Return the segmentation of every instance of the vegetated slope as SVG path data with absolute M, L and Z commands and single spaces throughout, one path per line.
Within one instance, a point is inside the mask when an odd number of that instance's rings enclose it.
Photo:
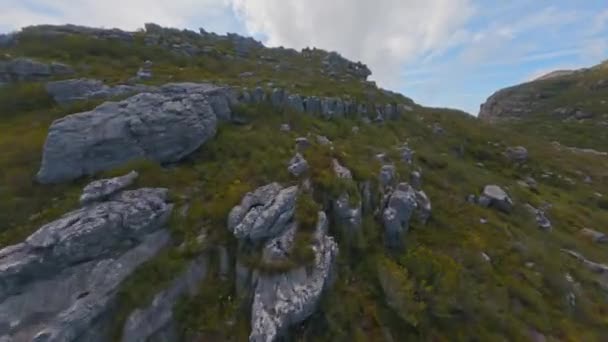
M 565 145 L 583 148 L 593 148 L 603 151 L 608 150 L 608 136 L 605 131 L 608 124 L 608 63 L 604 62 L 594 67 L 566 72 L 554 72 L 533 81 L 500 90 L 494 94 L 481 106 L 479 117 L 484 121 L 506 125 L 514 129 L 539 136 L 552 141 L 557 141 Z
M 341 181 L 332 175 L 332 158 L 349 168 L 356 183 L 372 182 L 375 202 L 382 200 L 377 178 L 383 164 L 394 163 L 399 181 L 408 183 L 413 170 L 422 173 L 422 187 L 432 202 L 432 214 L 426 226 L 413 220 L 402 250 L 390 251 L 384 245 L 384 230 L 377 210 L 365 211 L 361 232 L 348 237 L 332 222 L 329 230 L 341 246 L 334 282 L 324 295 L 319 309 L 306 321 L 291 329 L 287 339 L 308 341 L 497 340 L 528 340 L 543 336 L 560 340 L 599 340 L 607 334 L 607 273 L 593 272 L 562 249 L 576 251 L 595 262 L 608 263 L 608 248 L 580 233 L 583 227 L 605 232 L 608 219 L 608 158 L 558 149 L 534 135 L 504 126 L 491 126 L 457 111 L 417 106 L 404 97 L 382 91 L 359 77 L 349 77 L 347 73 L 321 73 L 324 52 L 318 51 L 309 56 L 294 51 L 259 47 L 243 57 L 237 57 L 234 43 L 221 39 L 203 44 L 221 52 L 184 55 L 172 49 L 191 35 L 171 30 L 180 42 L 169 47 L 145 44 L 147 33 L 136 33 L 134 42 L 95 38 L 85 34 L 38 36 L 26 32 L 18 43 L 0 50 L 6 59 L 21 56 L 66 63 L 76 68 L 75 77 L 95 77 L 118 83 L 129 80 L 145 60 L 153 60 L 151 84 L 179 81 L 208 81 L 246 87 L 278 85 L 303 94 L 349 97 L 376 103 L 391 100 L 414 108 L 393 121 L 371 123 L 352 117 L 328 120 L 263 103 L 239 106 L 233 110 L 244 121 L 240 124 L 220 123 L 216 137 L 182 162 L 162 166 L 149 162 L 134 163 L 93 178 L 123 174 L 133 168 L 141 173 L 136 186 L 167 187 L 177 209 L 170 223 L 175 245 L 138 269 L 123 285 L 114 319 L 115 335 L 118 339 L 123 322 L 132 309 L 146 305 L 183 270 L 201 248 L 213 259 L 222 259 L 216 247 L 225 245 L 232 265 L 240 252 L 239 244 L 225 226 L 229 212 L 247 192 L 269 183 L 296 184 L 301 180 L 288 174 L 287 164 L 294 154 L 294 139 L 308 135 L 313 145 L 303 153 L 311 168 L 308 175 L 315 190 L 315 206 L 328 210 L 325 199 L 341 189 Z M 48 128 L 52 120 L 94 107 L 102 101 L 81 101 L 67 107 L 57 105 L 44 91 L 44 83 L 13 83 L 0 88 L 0 167 L 3 171 L 0 186 L 0 243 L 4 246 L 21 241 L 41 225 L 76 207 L 81 187 L 93 177 L 59 185 L 39 185 L 34 180 Z M 245 341 L 250 331 L 249 309 L 236 296 L 235 272 L 225 273 L 214 265 L 194 298 L 182 300 L 175 309 L 180 340 Z M 500 185 L 514 201 L 513 210 L 507 213 L 466 201 L 470 194 L 478 195 L 487 184 Z M 536 218 L 525 205 L 544 209 L 554 228 L 550 231 L 539 229 Z M 509 146 L 525 145 L 529 155 L 524 162 L 514 162 L 504 155 Z M 411 164 L 403 160 L 398 148 L 406 143 L 415 153 Z M 316 134 L 330 138 L 332 145 L 314 143 Z M 194 247 L 202 228 L 206 234 L 204 246 Z M 267 55 L 273 56 L 271 61 L 258 63 Z

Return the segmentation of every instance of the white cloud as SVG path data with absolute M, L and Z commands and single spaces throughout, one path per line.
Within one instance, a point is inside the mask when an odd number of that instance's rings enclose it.
M 261 33 L 268 37 L 268 45 L 283 45 L 296 48 L 313 46 L 337 51 L 349 58 L 360 60 L 368 64 L 374 73 L 373 78 L 388 86 L 393 85 L 399 80 L 399 70 L 404 64 L 424 55 L 431 54 L 451 44 L 452 40 L 462 40 L 462 28 L 475 11 L 471 0 L 363 0 L 359 1 L 345 0 L 309 0 L 305 1 L 287 0 L 231 0 L 234 8 L 244 20 L 251 33 Z
M 64 24 L 68 23 L 99 27 L 115 27 L 123 29 L 133 30 L 142 27 L 145 22 L 154 22 L 165 26 L 186 27 L 191 19 L 209 17 L 217 14 L 228 4 L 223 0 L 174 0 L 170 1 L 158 0 L 51 0 L 0 0 L 2 4 L 0 14 L 0 29 L 9 30 L 15 30 L 25 26 L 37 24 Z

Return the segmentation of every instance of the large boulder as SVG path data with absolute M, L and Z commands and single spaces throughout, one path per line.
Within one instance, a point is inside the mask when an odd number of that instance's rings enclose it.
M 528 158 L 528 152 L 526 148 L 522 146 L 517 146 L 513 147 L 510 147 L 506 149 L 505 154 L 508 159 L 513 162 L 522 163 L 526 162 Z
M 53 62 L 48 64 L 40 62 L 27 58 L 17 58 L 6 61 L 0 61 L 0 83 L 7 83 L 23 81 L 41 81 L 53 77 L 70 75 L 74 72 L 72 68 L 64 64 Z
M 164 228 L 174 206 L 167 202 L 167 189 L 143 188 L 136 190 L 116 193 L 104 201 L 95 203 L 69 213 L 55 221 L 43 226 L 21 243 L 0 250 L 0 338 L 16 341 L 101 341 L 109 339 L 107 321 L 113 310 L 120 285 L 137 267 L 151 258 L 170 242 L 169 232 Z
M 70 115 L 52 122 L 44 147 L 41 167 L 37 175 L 38 181 L 42 183 L 57 183 L 111 169 L 135 160 L 146 159 L 161 163 L 176 162 L 190 154 L 215 135 L 218 121 L 216 113 L 210 104 L 205 88 L 173 85 L 164 89 L 159 93 L 142 93 L 119 102 L 107 102 L 90 111 Z M 212 93 L 218 88 L 209 88 Z
M 245 195 L 240 204 L 234 207 L 229 214 L 228 219 L 228 228 L 238 239 L 256 242 L 274 237 L 282 233 L 286 228 L 287 224 L 293 219 L 298 191 L 298 187 L 294 186 L 286 188 L 281 187 L 278 183 L 271 183 Z
M 328 220 L 323 212 L 319 212 L 317 224 L 314 234 L 312 248 L 314 255 L 314 262 L 310 268 L 302 266 L 280 274 L 262 274 L 258 277 L 254 292 L 251 314 L 251 327 L 250 342 L 269 342 L 276 341 L 283 337 L 289 327 L 299 323 L 308 318 L 317 308 L 322 295 L 330 283 L 333 275 L 334 263 L 338 253 L 337 243 L 327 234 L 328 228 Z M 286 230 L 283 234 L 292 234 L 290 230 Z M 275 249 L 276 254 L 281 251 Z M 289 236 L 285 239 L 289 241 Z

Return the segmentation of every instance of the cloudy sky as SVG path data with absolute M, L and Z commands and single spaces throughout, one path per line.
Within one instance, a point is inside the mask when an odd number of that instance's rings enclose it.
M 170 0 L 0 0 L 0 32 L 12 31 L 27 25 L 47 23 L 71 23 L 93 26 L 135 29 L 142 27 L 144 22 L 155 22 L 165 26 L 196 29 L 200 27 L 220 33 L 233 32 L 254 36 L 272 46 L 281 45 L 298 49 L 309 46 L 335 50 L 350 58 L 368 64 L 374 73 L 372 77 L 383 87 L 398 91 L 422 104 L 458 108 L 476 115 L 480 103 L 497 89 L 529 80 L 553 70 L 589 66 L 608 58 L 608 3 L 604 0 L 573 1 L 567 0 L 517 0 L 503 1 L 481 0 Z

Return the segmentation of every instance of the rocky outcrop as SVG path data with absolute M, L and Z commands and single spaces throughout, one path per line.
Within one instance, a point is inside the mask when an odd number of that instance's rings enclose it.
M 44 146 L 41 167 L 37 175 L 38 181 L 42 183 L 55 183 L 73 179 L 113 168 L 135 160 L 146 159 L 160 163 L 175 162 L 187 156 L 215 135 L 219 113 L 230 110 L 228 106 L 228 99 L 220 93 L 221 89 L 207 84 L 186 84 L 167 84 L 157 93 L 142 93 L 119 102 L 107 102 L 90 111 L 70 115 L 53 122 L 51 126 Z
M 490 207 L 495 208 L 501 211 L 508 213 L 512 210 L 513 204 L 512 200 L 508 195 L 503 189 L 496 185 L 487 185 L 483 190 L 482 194 L 478 200 L 478 204 L 484 207 Z
M 289 94 L 286 90 L 278 88 L 274 88 L 268 95 L 263 88 L 257 87 L 252 93 L 247 89 L 243 89 L 238 96 L 239 101 L 246 104 L 258 104 L 266 101 L 275 108 L 280 109 L 288 109 L 299 113 L 303 113 L 320 116 L 326 119 L 334 119 L 347 117 L 365 119 L 374 118 L 379 122 L 396 119 L 405 113 L 411 111 L 411 107 L 402 104 L 392 103 L 371 105 L 367 103 L 359 103 L 353 100 L 334 97 L 302 96 L 298 94 Z
M 301 322 L 311 315 L 316 309 L 321 296 L 328 285 L 333 274 L 333 265 L 338 252 L 337 244 L 328 234 L 328 221 L 324 212 L 319 212 L 310 247 L 315 258 L 310 265 L 295 264 L 291 269 L 270 273 L 248 267 L 237 258 L 236 271 L 236 288 L 239 296 L 246 296 L 248 292 L 253 300 L 251 311 L 251 332 L 249 340 L 253 342 L 267 342 L 278 341 L 286 332 L 290 326 Z M 295 217 L 295 198 L 298 188 L 292 187 L 284 188 L 277 183 L 271 183 L 245 195 L 239 205 L 233 208 L 228 217 L 228 228 L 240 241 L 240 245 L 249 245 L 254 242 L 261 247 L 261 262 L 268 267 L 275 264 L 284 265 L 289 261 L 296 242 L 299 225 Z
M 286 332 L 288 328 L 305 320 L 316 310 L 322 295 L 331 282 L 333 274 L 334 263 L 338 253 L 338 246 L 332 237 L 328 236 L 328 220 L 323 212 L 319 212 L 312 247 L 314 255 L 314 261 L 308 270 L 304 267 L 299 267 L 282 274 L 269 275 L 261 274 L 258 279 L 255 287 L 251 315 L 251 327 L 250 342 L 270 342 L 279 340 Z M 284 234 L 289 234 L 290 230 L 286 230 Z
M 169 219 L 173 206 L 167 202 L 168 193 L 167 189 L 143 188 L 137 190 L 115 193 L 105 200 L 91 204 L 67 214 L 55 221 L 43 226 L 21 243 L 0 249 L 0 336 L 16 341 L 101 341 L 109 339 L 108 327 L 104 325 L 113 310 L 119 286 L 137 267 L 157 254 L 170 240 L 168 231 L 163 228 Z
M 109 179 L 96 180 L 86 186 L 83 190 L 80 200 L 81 205 L 85 205 L 90 203 L 107 199 L 110 196 L 124 189 L 132 184 L 137 179 L 138 175 L 137 171 L 132 171 L 129 173 L 122 176 Z
M 55 77 L 70 75 L 74 72 L 72 68 L 64 64 L 53 62 L 49 64 L 40 62 L 26 58 L 18 58 L 6 61 L 0 61 L 0 84 L 24 81 L 40 81 Z
M 385 244 L 388 248 L 397 249 L 403 245 L 405 235 L 409 228 L 410 219 L 417 207 L 416 192 L 412 187 L 405 183 L 400 183 L 392 193 L 386 197 L 382 213 L 382 221 L 385 231 Z
M 353 236 L 354 233 L 360 231 L 362 223 L 362 203 L 360 198 L 351 198 L 355 195 L 350 191 L 345 191 L 332 201 L 332 209 L 335 223 L 345 232 L 345 237 Z M 337 159 L 332 159 L 333 169 L 336 176 L 340 181 L 348 183 L 354 189 L 358 192 L 358 188 L 354 182 L 351 171 L 347 168 L 341 165 Z
M 138 93 L 156 91 L 156 87 L 150 87 L 142 85 L 123 85 L 111 86 L 105 85 L 101 80 L 87 79 L 71 79 L 51 82 L 46 84 L 46 90 L 57 103 L 64 105 L 72 103 L 77 101 L 99 99 L 104 99 Z
M 175 279 L 171 283 L 167 288 L 156 295 L 149 306 L 136 310 L 130 314 L 125 323 L 122 333 L 122 342 L 170 341 L 175 341 L 179 338 L 174 328 L 175 324 L 173 312 L 174 307 L 179 298 L 185 295 L 192 297 L 197 294 L 201 282 L 206 277 L 207 271 L 207 258 L 203 255 L 190 262 L 186 269 Z
M 298 187 L 294 186 L 286 188 L 282 188 L 278 183 L 271 183 L 245 195 L 240 204 L 233 208 L 229 214 L 228 219 L 228 228 L 238 239 L 243 240 L 256 242 L 274 237 L 282 233 L 285 228 L 287 223 L 293 219 L 298 191 Z
M 43 37 L 54 38 L 60 36 L 83 35 L 97 39 L 112 40 L 117 40 L 127 42 L 132 42 L 134 37 L 133 32 L 127 32 L 117 29 L 112 29 L 94 28 L 76 25 L 69 24 L 65 25 L 41 25 L 31 26 L 23 28 L 20 34 L 34 35 Z

